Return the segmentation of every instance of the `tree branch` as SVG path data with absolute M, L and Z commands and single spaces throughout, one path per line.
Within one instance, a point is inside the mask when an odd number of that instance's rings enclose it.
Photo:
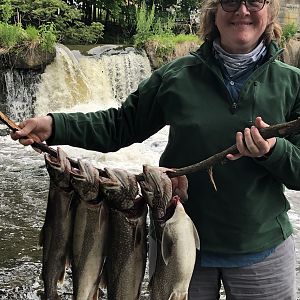
M 234 145 L 198 163 L 185 167 L 177 169 L 173 172 L 166 172 L 170 178 L 186 175 L 204 170 L 208 170 L 217 164 L 223 163 L 226 159 L 227 154 L 237 154 L 238 152 L 236 145 Z M 300 118 L 296 119 L 296 120 L 267 127 L 259 130 L 261 134 L 264 139 L 268 139 L 274 137 L 285 137 L 291 135 L 295 135 L 300 133 Z M 32 146 L 42 151 L 47 153 L 56 158 L 57 158 L 57 151 L 44 143 L 39 142 L 35 141 Z M 0 110 L 0 120 L 9 127 L 9 128 L 14 131 L 22 129 L 18 126 L 4 114 Z M 68 157 L 72 167 L 78 168 L 78 162 Z M 144 177 L 143 174 L 137 174 L 136 177 L 138 181 L 143 181 Z M 100 176 L 107 177 L 106 171 L 99 169 Z M 28 137 L 35 140 L 30 134 Z

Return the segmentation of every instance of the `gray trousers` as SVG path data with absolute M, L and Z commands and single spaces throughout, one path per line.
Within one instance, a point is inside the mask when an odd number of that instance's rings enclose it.
M 227 300 L 296 300 L 296 270 L 295 247 L 294 239 L 291 235 L 289 238 L 277 246 L 274 252 L 261 262 L 245 267 L 228 268 L 200 267 L 196 264 L 189 290 L 189 300 L 215 300 L 220 299 L 220 294 L 221 282 L 223 284 Z

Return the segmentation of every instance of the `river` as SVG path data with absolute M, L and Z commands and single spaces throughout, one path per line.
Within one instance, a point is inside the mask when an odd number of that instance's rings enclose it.
M 0 125 L 0 172 L 1 176 L 0 189 L 0 299 L 38 299 L 43 287 L 40 277 L 41 269 L 41 249 L 39 245 L 39 235 L 44 219 L 48 193 L 49 179 L 45 166 L 43 155 L 36 152 L 30 147 L 24 147 L 17 142 L 11 140 L 4 125 Z M 111 51 L 115 48 L 102 47 L 93 49 L 84 57 L 77 51 L 70 51 L 64 47 L 60 47 L 55 61 L 47 67 L 45 71 L 38 80 L 31 80 L 29 87 L 13 73 L 8 73 L 7 87 L 11 100 L 15 97 L 20 97 L 22 105 L 14 106 L 9 102 L 6 108 L 11 117 L 15 120 L 22 119 L 28 110 L 33 110 L 36 115 L 44 114 L 50 111 L 91 111 L 119 105 L 126 95 L 135 89 L 138 83 L 151 73 L 149 63 L 145 57 L 130 50 L 116 54 Z M 137 174 L 141 172 L 143 164 L 158 165 L 158 159 L 166 144 L 168 128 L 164 128 L 146 141 L 123 149 L 115 153 L 106 154 L 63 146 L 69 157 L 89 159 L 97 168 L 110 167 L 120 167 Z M 300 192 L 287 190 L 286 195 L 290 202 L 292 207 L 289 214 L 294 227 L 297 253 L 297 277 L 299 284 L 300 276 Z M 72 289 L 69 268 L 66 275 L 66 283 L 58 288 L 62 295 L 62 299 L 72 299 Z M 142 299 L 147 299 L 146 278 L 142 294 Z M 20 96 L 11 92 L 16 90 L 21 91 Z M 102 55 L 106 50 L 110 51 L 109 55 Z M 30 103 L 32 98 L 36 99 L 34 104 Z M 300 300 L 300 284 L 298 294 Z

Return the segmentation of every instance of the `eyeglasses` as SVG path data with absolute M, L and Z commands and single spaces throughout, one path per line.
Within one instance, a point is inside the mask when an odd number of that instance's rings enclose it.
M 269 1 L 265 0 L 220 0 L 220 2 L 222 9 L 226 12 L 234 12 L 238 10 L 243 2 L 249 12 L 257 12 L 261 10 L 262 10 L 265 5 L 265 3 L 269 3 Z

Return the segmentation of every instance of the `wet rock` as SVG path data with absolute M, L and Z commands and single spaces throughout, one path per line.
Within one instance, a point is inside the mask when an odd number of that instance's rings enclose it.
M 39 46 L 36 47 L 22 48 L 11 49 L 13 50 L 8 51 L 0 47 L 0 61 L 2 69 L 8 68 L 25 69 L 43 69 L 46 65 L 51 63 L 54 59 L 56 55 L 56 52 L 49 52 L 45 51 Z
M 288 43 L 286 45 L 283 54 L 283 61 L 288 64 L 292 65 L 299 68 L 300 66 L 300 41 L 298 40 L 290 39 Z

